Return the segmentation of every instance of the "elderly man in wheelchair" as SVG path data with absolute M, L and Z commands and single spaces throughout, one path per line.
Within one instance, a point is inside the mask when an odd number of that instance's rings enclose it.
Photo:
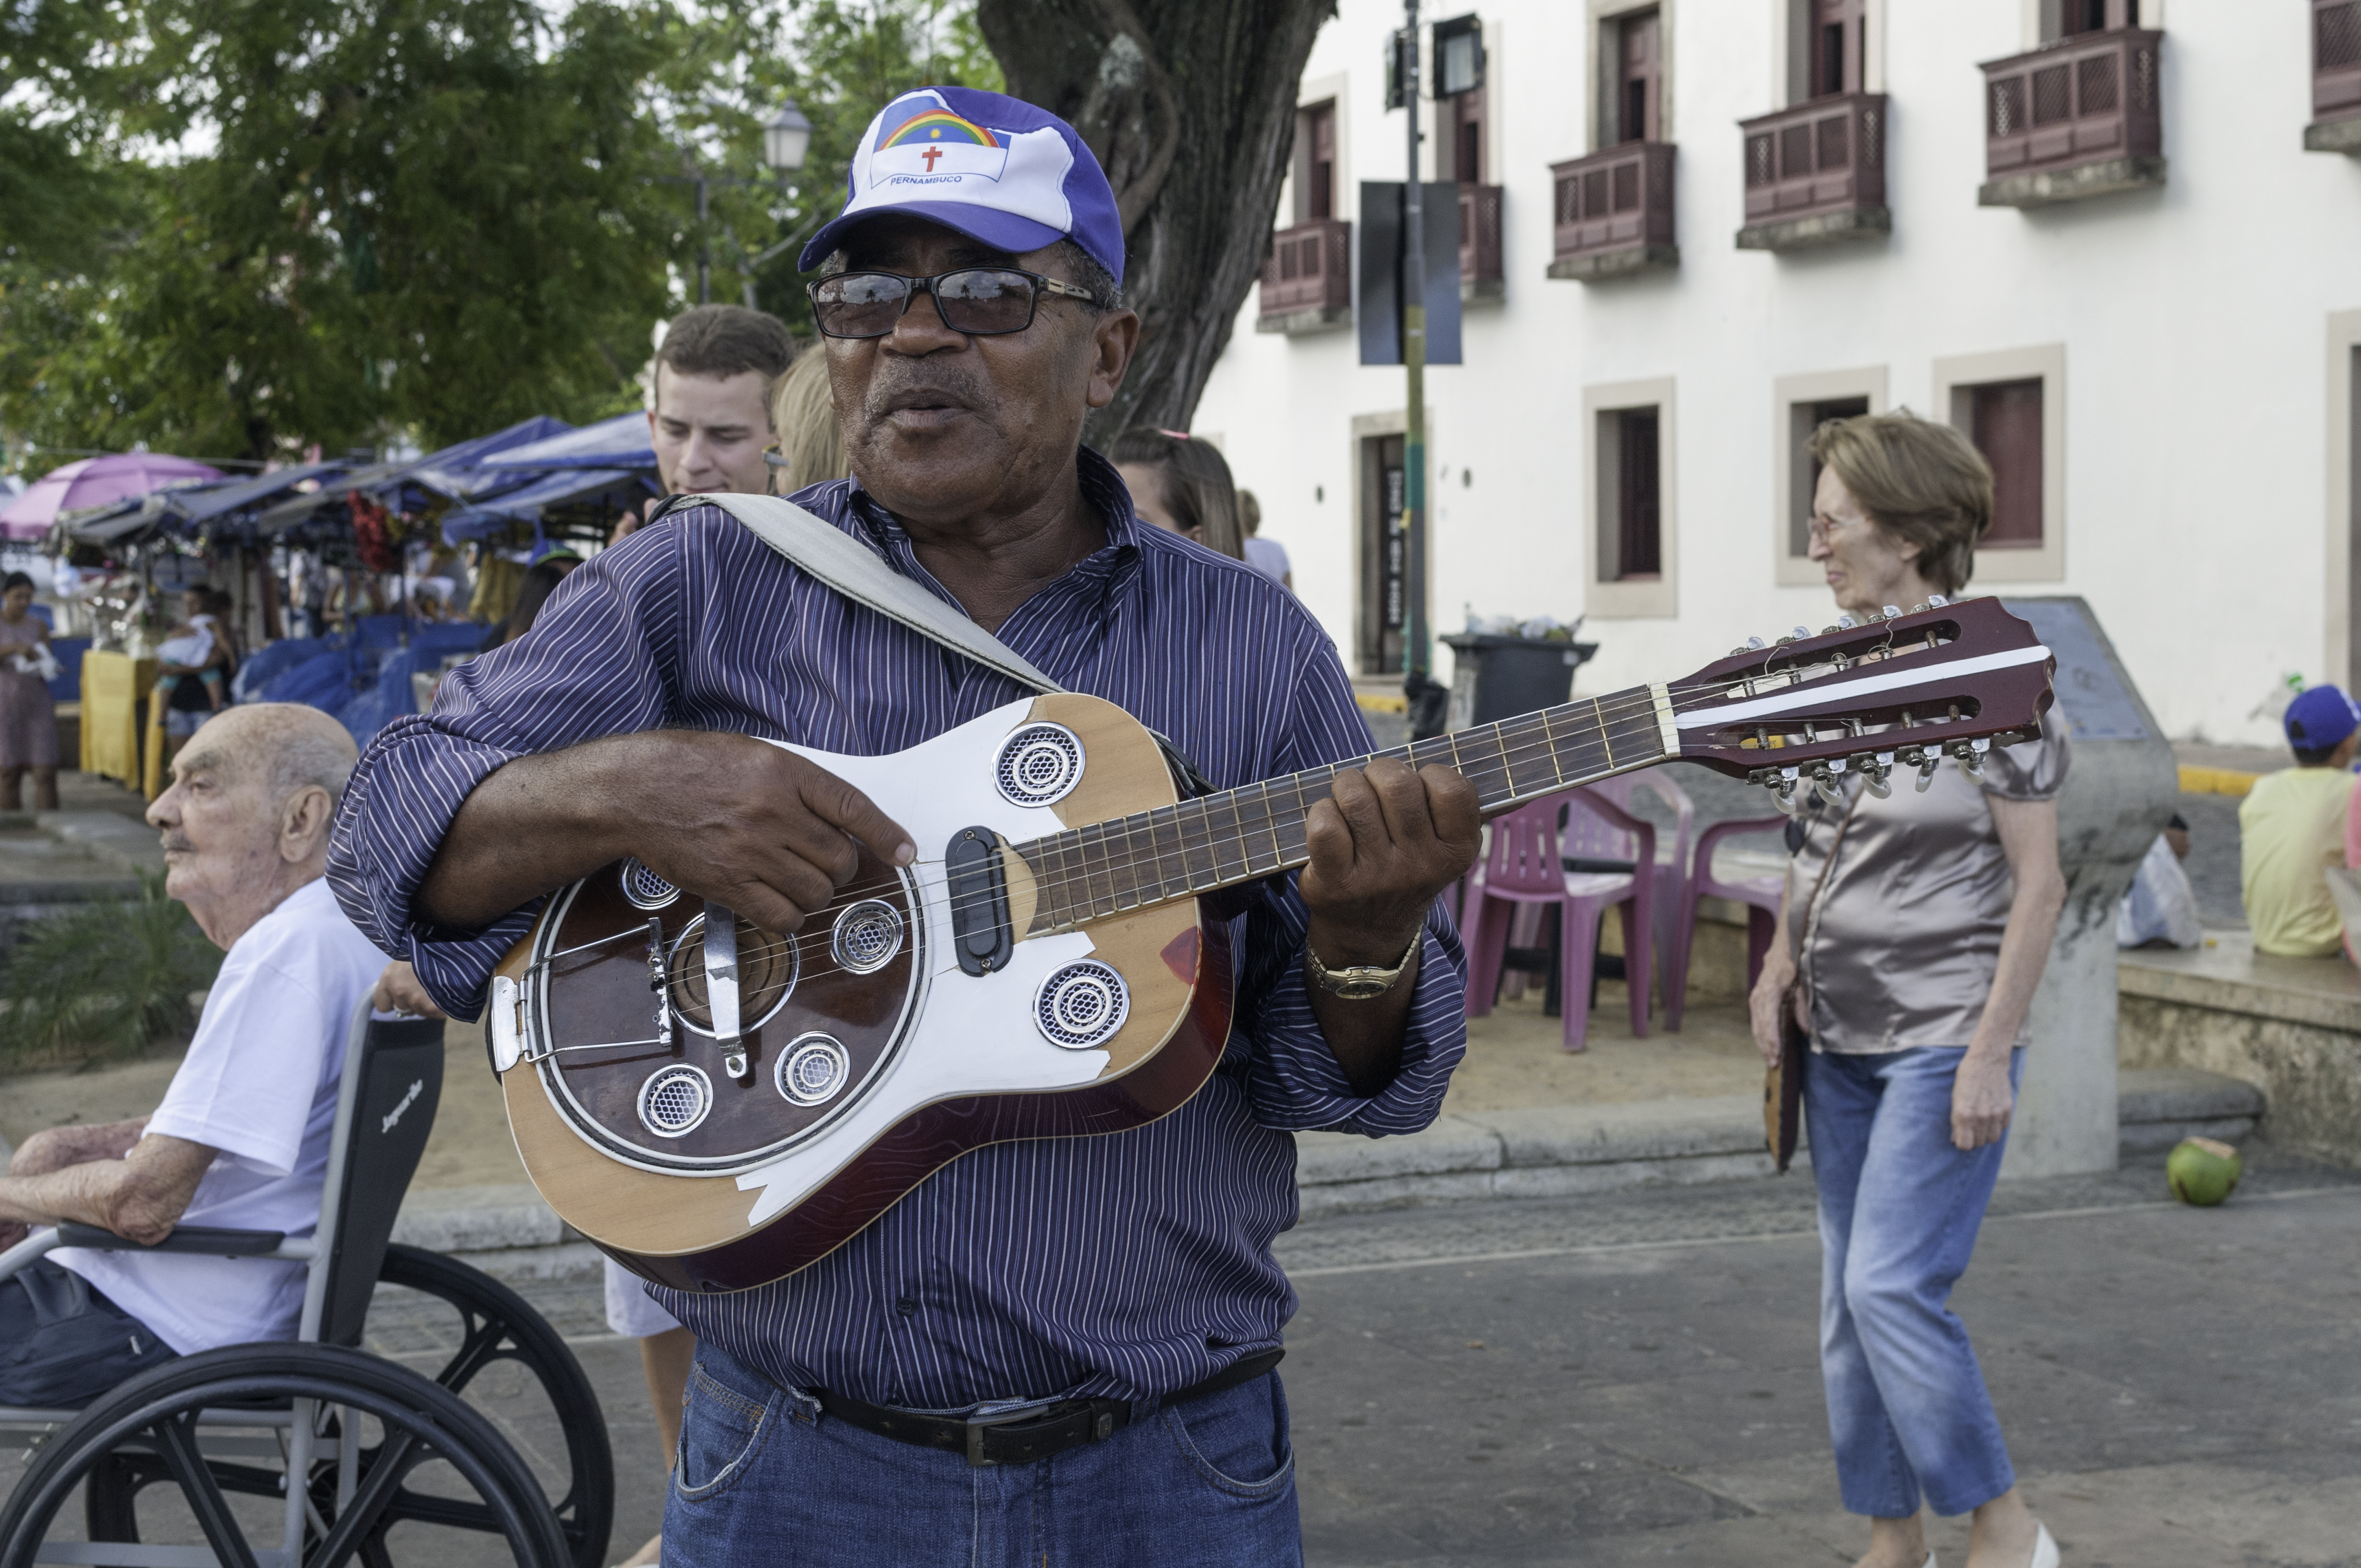
M 612 1497 L 602 1418 L 580 1368 L 545 1321 L 504 1287 L 454 1261 L 389 1244 L 392 1223 L 436 1108 L 443 1062 L 441 1022 L 402 964 L 392 965 L 346 919 L 324 877 L 330 825 L 357 752 L 341 724 L 309 707 L 258 703 L 211 718 L 173 760 L 174 784 L 148 810 L 167 851 L 167 888 L 226 956 L 183 1062 L 149 1117 L 104 1125 L 49 1129 L 27 1139 L 0 1179 L 0 1450 L 29 1445 L 34 1457 L 0 1516 L 0 1568 L 39 1563 L 110 1563 L 383 1562 L 393 1529 L 437 1524 L 503 1536 L 518 1563 L 588 1565 L 603 1556 Z M 352 1349 L 380 1281 L 445 1302 L 459 1317 L 458 1349 L 434 1380 Z M 483 1365 L 512 1359 L 539 1382 L 564 1433 L 553 1484 L 462 1393 Z M 186 1509 L 164 1511 L 203 1546 L 155 1545 L 160 1516 L 137 1493 L 160 1483 L 177 1485 Z M 77 1486 L 84 1496 L 83 1540 L 60 1541 L 56 1517 Z M 258 1526 L 277 1551 L 248 1545 Z

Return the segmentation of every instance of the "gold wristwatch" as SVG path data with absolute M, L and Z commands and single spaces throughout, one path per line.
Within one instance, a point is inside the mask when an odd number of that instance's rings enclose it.
M 1346 1000 L 1371 1000 L 1389 992 L 1422 948 L 1424 934 L 1422 927 L 1413 938 L 1400 961 L 1389 970 L 1371 966 L 1351 966 L 1333 970 L 1323 964 L 1307 943 L 1305 950 L 1306 971 L 1311 981 L 1323 991 Z

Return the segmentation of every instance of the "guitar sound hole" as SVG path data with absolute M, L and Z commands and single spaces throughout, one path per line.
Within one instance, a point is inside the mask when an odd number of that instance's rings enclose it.
M 737 922 L 741 1029 L 751 1032 L 772 1015 L 792 992 L 799 972 L 797 938 L 758 927 L 741 916 Z M 672 948 L 667 966 L 669 997 L 675 1012 L 690 1027 L 709 1035 L 713 1028 L 704 967 L 704 917 L 692 921 Z

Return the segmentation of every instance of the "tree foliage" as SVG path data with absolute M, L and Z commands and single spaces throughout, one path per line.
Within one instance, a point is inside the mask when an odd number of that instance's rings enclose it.
M 33 924 L 8 959 L 0 993 L 0 1068 L 65 1065 L 133 1054 L 157 1041 L 187 1035 L 197 1019 L 189 997 L 214 983 L 224 955 L 205 938 L 183 905 L 167 897 L 160 874 L 143 873 L 137 900 L 88 904 Z
M 1051 110 L 1072 123 L 1108 171 L 1125 225 L 1127 247 L 1126 289 L 1144 324 L 1138 355 L 1118 400 L 1092 419 L 1091 436 L 1101 443 L 1133 423 L 1185 428 L 1268 247 L 1279 186 L 1290 153 L 1298 83 L 1318 27 L 1334 10 L 1333 0 L 1174 0 L 1137 7 L 1128 0 L 979 0 L 977 18 L 1016 95 Z
M 528 0 L 124 0 L 106 27 L 77 29 L 64 20 L 83 0 L 17 0 L 40 32 L 5 62 L 53 122 L 0 121 L 0 135 L 32 132 L 51 166 L 64 159 L 106 188 L 44 207 L 43 243 L 0 255 L 0 424 L 50 445 L 117 448 L 137 440 L 203 454 L 266 458 L 313 442 L 335 450 L 405 433 L 432 447 L 542 411 L 580 421 L 630 406 L 653 323 L 680 302 L 680 279 L 701 240 L 772 237 L 779 214 L 776 184 L 717 185 L 711 219 L 698 231 L 687 173 L 698 165 L 721 178 L 759 171 L 760 126 L 784 73 L 784 14 L 772 0 L 579 0 L 565 12 Z

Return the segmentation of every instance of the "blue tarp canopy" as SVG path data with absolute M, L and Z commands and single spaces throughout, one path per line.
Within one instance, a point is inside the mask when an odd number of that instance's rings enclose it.
M 258 520 L 263 532 L 281 532 L 311 520 L 317 510 L 342 503 L 347 492 L 356 491 L 380 499 L 391 510 L 422 510 L 434 496 L 464 500 L 515 486 L 519 479 L 510 472 L 485 474 L 478 467 L 485 457 L 570 431 L 568 423 L 547 416 L 535 416 L 491 434 L 461 442 L 412 460 L 355 470 L 340 484 L 271 508 Z
M 406 492 L 412 486 L 455 500 L 467 500 L 512 488 L 521 477 L 511 467 L 492 468 L 487 466 L 492 457 L 545 444 L 549 438 L 562 436 L 575 428 L 549 416 L 536 416 L 492 434 L 455 444 L 422 458 L 401 479 L 400 488 Z M 394 510 L 416 510 L 404 504 Z
M 656 464 L 647 416 L 635 411 L 544 440 L 509 448 L 481 461 L 487 470 L 596 468 L 606 469 L 655 469 Z
M 443 519 L 443 538 L 449 544 L 503 532 L 516 521 L 533 521 L 542 507 L 598 502 L 624 505 L 655 493 L 656 486 L 642 474 L 629 469 L 569 469 L 542 476 L 494 498 L 455 509 Z

